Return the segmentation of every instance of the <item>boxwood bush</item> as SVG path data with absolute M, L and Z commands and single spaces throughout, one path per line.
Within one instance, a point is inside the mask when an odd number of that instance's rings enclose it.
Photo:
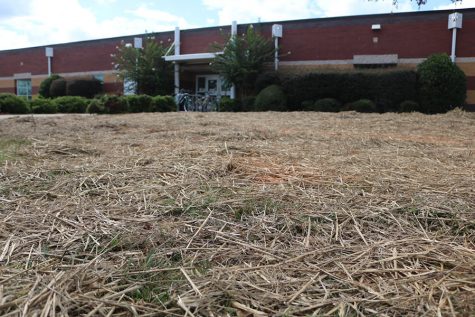
M 86 109 L 86 112 L 89 113 L 103 114 L 107 112 L 104 105 L 103 99 L 97 98 L 91 100 L 90 101 Z
M 159 112 L 171 112 L 176 111 L 177 107 L 175 99 L 171 96 L 156 96 L 152 98 L 152 104 L 151 102 L 152 111 Z
M 287 110 L 286 105 L 286 97 L 281 87 L 277 85 L 272 85 L 263 89 L 257 96 L 254 103 L 254 107 L 256 111 L 283 111 Z
M 416 101 L 410 100 L 406 100 L 401 103 L 399 107 L 399 112 L 410 112 L 421 111 L 421 109 L 420 105 Z
M 103 83 L 99 80 L 92 76 L 88 77 L 70 78 L 66 80 L 66 95 L 71 96 L 79 96 L 87 98 L 92 98 L 97 95 L 103 92 Z
M 417 99 L 417 74 L 413 71 L 383 71 L 379 72 L 358 72 L 340 73 L 332 72 L 312 73 L 283 79 L 282 84 L 283 89 L 287 97 L 287 106 L 289 110 L 294 111 L 303 110 L 303 102 L 311 100 L 318 100 L 326 98 L 333 98 L 339 100 L 345 104 L 349 103 L 362 99 L 372 99 L 377 105 L 377 110 L 382 112 L 389 111 L 396 111 L 400 103 L 406 100 L 413 100 Z
M 0 113 L 23 114 L 28 113 L 30 109 L 29 110 L 29 105 L 26 99 L 22 97 L 19 97 L 15 95 L 7 93 L 1 93 L 0 96 Z
M 417 69 L 419 78 L 419 100 L 422 112 L 429 113 L 443 113 L 453 109 L 464 105 L 466 97 L 466 78 L 464 73 L 457 65 L 453 63 L 447 54 L 435 54 L 430 56 L 427 60 L 418 65 Z M 415 98 L 407 98 L 412 100 Z
M 236 112 L 240 110 L 240 106 L 237 100 L 236 99 L 232 99 L 226 96 L 220 99 L 219 108 L 220 111 L 223 112 Z
M 116 114 L 121 113 L 126 113 L 128 110 L 128 105 L 127 98 L 122 96 L 112 95 L 105 95 L 100 98 L 104 106 L 104 113 Z
M 57 113 L 58 111 L 56 103 L 51 99 L 40 98 L 36 98 L 38 99 L 35 99 L 30 102 L 30 106 L 31 112 L 39 114 L 50 114 Z
M 63 113 L 84 113 L 89 102 L 87 98 L 76 96 L 63 96 L 55 99 L 54 100 L 55 105 L 56 103 L 57 110 L 58 112 Z
M 333 98 L 324 98 L 312 103 L 313 102 L 307 103 L 303 103 L 305 112 L 306 111 L 310 111 L 329 112 L 339 112 L 341 109 L 341 103 L 337 100 Z
M 376 112 L 377 110 L 376 104 L 372 101 L 368 99 L 361 99 L 356 101 L 355 101 L 347 105 L 348 109 L 346 110 L 351 110 L 359 112 L 366 113 Z
M 53 98 L 54 98 L 67 95 L 66 94 L 66 80 L 63 78 L 62 77 L 52 80 L 51 85 L 50 83 L 49 96 Z
M 128 107 L 128 111 L 133 113 L 146 112 L 150 112 L 154 111 L 152 103 L 152 97 L 147 95 L 130 95 L 125 97 L 123 97 L 127 99 Z
M 45 98 L 49 98 L 51 97 L 50 92 L 50 90 L 52 82 L 58 79 L 62 78 L 62 77 L 56 74 L 53 74 L 41 82 L 39 89 L 39 95 Z

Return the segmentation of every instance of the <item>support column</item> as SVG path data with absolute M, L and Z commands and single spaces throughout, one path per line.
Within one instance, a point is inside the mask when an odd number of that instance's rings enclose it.
M 453 63 L 455 63 L 456 57 L 456 42 L 457 32 L 457 28 L 453 28 L 452 31 L 452 42 L 451 55 L 451 59 Z
M 178 101 L 179 103 L 180 83 L 180 66 L 177 61 L 176 63 L 175 61 L 174 68 L 174 83 L 175 91 L 174 89 L 175 95 L 175 99 L 177 104 L 177 108 L 179 112 L 179 108 Z M 174 40 L 174 44 L 175 56 L 181 55 L 180 54 L 180 31 L 179 27 L 175 27 Z
M 232 21 L 231 30 L 231 39 L 233 39 L 233 37 L 237 36 L 237 21 Z M 233 84 L 231 87 L 230 94 L 230 98 L 232 99 L 236 99 L 236 86 Z

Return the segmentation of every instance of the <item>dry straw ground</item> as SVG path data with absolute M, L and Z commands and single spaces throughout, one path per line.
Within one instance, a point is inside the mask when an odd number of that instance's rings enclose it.
M 475 115 L 455 111 L 446 115 L 394 114 L 250 113 L 246 114 L 184 113 L 48 118 L 12 118 L 0 122 L 0 315 L 5 316 L 395 316 L 475 316 Z

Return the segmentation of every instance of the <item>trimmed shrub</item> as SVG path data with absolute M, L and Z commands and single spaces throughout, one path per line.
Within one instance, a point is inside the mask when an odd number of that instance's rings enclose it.
M 50 92 L 51 85 L 53 81 L 58 79 L 62 78 L 62 77 L 56 74 L 53 74 L 41 82 L 39 89 L 39 95 L 45 98 L 49 98 L 51 97 Z
M 418 65 L 417 70 L 419 78 L 419 100 L 422 112 L 429 113 L 443 113 L 453 109 L 464 105 L 466 97 L 466 77 L 462 70 L 455 64 L 451 60 L 447 54 L 435 54 L 430 56 L 427 60 Z
M 265 72 L 259 75 L 256 80 L 255 85 L 255 89 L 257 93 L 269 86 L 274 85 L 280 85 L 281 81 L 278 73 L 274 71 L 270 72 Z
M 378 111 L 393 111 L 397 110 L 400 103 L 405 100 L 414 100 L 417 96 L 417 76 L 415 71 L 395 71 L 375 72 L 328 73 L 313 73 L 295 77 L 290 77 L 283 80 L 282 85 L 287 98 L 288 110 L 295 111 L 303 110 L 303 102 L 311 100 L 318 100 L 326 98 L 335 98 L 346 104 L 361 99 L 367 98 L 375 101 L 378 106 Z
M 236 112 L 240 110 L 239 108 L 240 108 L 238 101 L 235 99 L 231 99 L 230 97 L 226 96 L 225 96 L 221 98 L 219 104 L 219 111 L 224 112 Z
M 247 97 L 243 97 L 241 101 L 239 102 L 237 111 L 247 112 L 251 111 L 255 111 L 255 104 L 256 96 L 245 96 Z
M 126 98 L 128 105 L 128 111 L 133 113 L 146 112 L 150 112 L 154 111 L 152 103 L 153 98 L 147 95 L 129 95 L 122 98 Z
M 86 112 L 89 113 L 93 113 L 102 114 L 106 113 L 106 110 L 103 103 L 102 99 L 92 99 L 88 105 L 86 109 Z
M 374 102 L 368 99 L 361 99 L 356 101 L 349 104 L 348 105 L 348 110 L 351 110 L 359 112 L 364 113 L 376 112 L 377 110 L 376 106 Z
M 88 105 L 88 101 L 86 98 L 77 96 L 63 96 L 55 99 L 54 100 L 55 105 L 56 103 L 57 110 L 58 112 L 63 113 L 85 113 L 87 105 Z
M 421 110 L 420 106 L 417 102 L 410 100 L 406 100 L 401 103 L 399 107 L 399 112 L 412 112 L 419 111 Z
M 280 86 L 275 85 L 271 85 L 262 90 L 257 96 L 254 105 L 256 111 L 283 111 L 287 110 L 286 107 L 286 97 Z
M 127 97 L 123 97 L 114 95 L 105 95 L 101 97 L 101 101 L 103 102 L 104 108 L 105 113 L 115 114 L 122 113 L 126 113 L 128 109 Z
M 38 98 L 33 100 L 30 102 L 30 108 L 32 113 L 50 114 L 57 113 L 58 111 L 56 104 L 53 100 L 49 99 L 42 98 Z
M 29 105 L 26 99 L 22 97 L 19 97 L 15 95 L 7 93 L 1 93 L 0 96 L 0 113 L 23 114 L 28 113 L 29 111 Z
M 71 96 L 79 96 L 87 98 L 91 98 L 103 92 L 103 83 L 99 80 L 92 76 L 89 77 L 77 78 L 66 79 L 66 95 Z
M 66 81 L 64 78 L 60 77 L 60 78 L 53 80 L 50 85 L 49 96 L 53 98 L 64 96 L 66 96 Z
M 309 111 L 330 112 L 339 112 L 341 109 L 341 103 L 337 100 L 333 98 L 325 98 L 323 99 L 317 100 L 317 101 L 308 105 L 304 108 L 304 110 Z
M 153 111 L 160 112 L 171 112 L 176 111 L 177 107 L 175 100 L 172 96 L 156 96 L 152 98 L 152 101 L 151 106 Z

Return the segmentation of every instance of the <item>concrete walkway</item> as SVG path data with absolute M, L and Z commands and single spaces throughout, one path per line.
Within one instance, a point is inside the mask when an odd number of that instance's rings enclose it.
M 89 116 L 92 114 L 86 113 L 74 113 L 68 114 L 62 113 L 59 113 L 55 114 L 11 114 L 0 115 L 0 120 L 3 120 L 13 118 L 29 117 L 38 118 L 58 117 L 69 116 Z

